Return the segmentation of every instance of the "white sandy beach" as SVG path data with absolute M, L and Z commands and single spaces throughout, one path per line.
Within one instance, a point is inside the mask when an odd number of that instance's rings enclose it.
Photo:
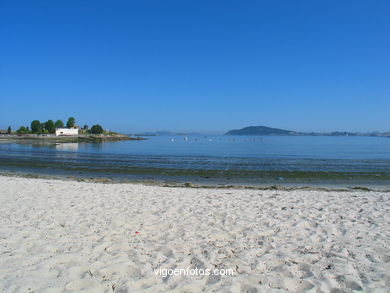
M 268 190 L 171 188 L 136 184 L 106 184 L 53 180 L 0 177 L 0 292 L 250 292 L 390 292 L 390 193 L 357 191 L 343 192 L 309 191 L 305 190 L 287 191 Z M 187 275 L 163 277 L 155 274 L 154 269 L 233 269 L 235 276 L 191 276 Z

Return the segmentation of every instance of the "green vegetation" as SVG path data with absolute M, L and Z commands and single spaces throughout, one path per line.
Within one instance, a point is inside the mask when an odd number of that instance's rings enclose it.
M 303 183 L 307 185 L 316 183 L 329 184 L 341 183 L 351 185 L 355 184 L 364 185 L 364 183 L 385 183 L 390 181 L 390 172 L 333 172 L 319 171 L 315 172 L 305 171 L 281 171 L 265 170 L 253 171 L 208 169 L 210 170 L 194 169 L 164 168 L 153 167 L 125 166 L 118 165 L 114 160 L 111 164 L 97 160 L 90 165 L 86 165 L 82 162 L 67 160 L 60 164 L 54 160 L 42 160 L 33 158 L 29 158 L 25 160 L 20 160 L 16 158 L 11 158 L 5 157 L 0 159 L 0 165 L 3 166 L 27 169 L 31 168 L 37 170 L 51 168 L 57 170 L 71 171 L 73 174 L 82 172 L 91 177 L 95 175 L 126 177 L 129 175 L 138 175 L 145 176 L 156 175 L 165 178 L 173 176 L 171 179 L 175 180 L 174 176 L 179 179 L 187 176 L 189 180 L 201 178 L 226 180 L 226 182 L 239 182 L 243 179 L 250 179 L 254 183 L 274 183 L 278 184 L 285 183 Z M 285 178 L 282 182 L 278 178 Z
M 100 125 L 96 124 L 98 125 L 93 125 L 91 128 L 90 133 L 95 134 L 102 134 L 104 130 L 103 129 Z
M 53 135 L 51 135 L 56 133 L 56 128 L 64 128 L 64 124 L 62 120 L 56 120 L 56 122 L 50 119 L 43 123 L 39 120 L 33 120 L 30 125 L 32 130 L 25 126 L 22 126 L 14 133 L 20 136 L 20 139 L 31 140 L 39 139 L 52 140 L 58 140 L 70 142 L 96 142 L 107 141 L 130 140 L 143 140 L 140 138 L 130 138 L 129 136 L 118 133 L 111 131 L 106 131 L 101 125 L 97 124 L 93 125 L 90 129 L 86 123 L 81 129 L 75 124 L 76 120 L 74 117 L 70 117 L 67 121 L 66 125 L 69 127 L 79 128 L 79 132 L 80 136 L 70 136 L 68 137 L 64 136 L 60 138 Z M 8 134 L 12 134 L 11 126 L 9 126 L 7 132 Z M 35 135 L 43 135 L 45 137 L 39 136 Z M 28 135 L 33 133 L 34 135 Z
M 264 126 L 251 126 L 236 130 L 231 130 L 226 133 L 226 135 L 288 135 L 293 131 L 288 130 L 273 128 L 268 127 Z
M 58 120 L 55 122 L 50 119 L 42 124 L 39 120 L 33 120 L 30 125 L 31 127 L 31 132 L 28 127 L 22 126 L 15 132 L 20 135 L 23 134 L 54 134 L 56 128 L 64 128 L 64 124 L 62 120 Z M 75 127 L 75 123 L 76 121 L 74 117 L 70 117 L 67 122 L 67 125 L 72 125 L 69 127 Z M 9 126 L 8 134 L 12 134 L 11 128 Z
M 15 132 L 18 134 L 25 134 L 29 133 L 28 129 L 26 127 L 22 126 Z
M 63 128 L 64 126 L 64 124 L 62 120 L 57 120 L 54 125 L 55 125 L 55 128 Z
M 33 120 L 31 123 L 31 132 L 27 132 L 27 133 L 36 134 L 54 134 L 56 128 L 60 128 L 63 127 L 63 124 L 61 120 L 57 120 L 57 121 L 55 124 L 53 120 L 49 119 L 49 120 L 43 123 L 42 123 L 38 120 Z
M 67 122 L 66 124 L 67 128 L 73 128 L 75 125 L 76 121 L 74 117 L 70 117 Z
M 42 125 L 39 120 L 33 120 L 31 123 L 31 129 L 32 133 L 41 134 L 42 132 L 42 127 L 43 129 Z
M 54 120 L 48 120 L 48 121 L 44 123 L 44 130 L 45 130 L 49 133 L 53 133 L 51 134 L 55 133 L 55 125 L 53 121 Z

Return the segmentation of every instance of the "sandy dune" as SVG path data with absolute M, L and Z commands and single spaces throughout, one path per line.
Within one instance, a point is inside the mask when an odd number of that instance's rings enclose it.
M 390 193 L 377 192 L 271 191 L 248 190 L 171 188 L 130 184 L 102 184 L 52 180 L 0 177 L 0 292 L 214 292 L 376 292 L 390 292 Z M 169 276 L 164 278 L 153 271 L 159 269 L 233 269 L 234 276 L 209 275 L 205 276 Z

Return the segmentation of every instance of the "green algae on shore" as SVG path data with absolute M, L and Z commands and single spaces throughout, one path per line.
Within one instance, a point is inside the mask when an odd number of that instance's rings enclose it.
M 20 159 L 0 157 L 0 165 L 2 170 L 25 171 L 39 174 L 51 170 L 55 173 L 75 174 L 76 177 L 90 177 L 123 179 L 129 176 L 132 178 L 139 178 L 173 180 L 183 182 L 189 181 L 216 182 L 239 182 L 246 181 L 249 183 L 264 183 L 275 182 L 279 184 L 298 183 L 306 183 L 310 184 L 323 183 L 334 184 L 341 183 L 356 183 L 356 184 L 369 182 L 383 184 L 390 183 L 390 173 L 386 172 L 354 172 L 310 171 L 292 171 L 258 170 L 236 170 L 196 169 L 163 168 L 131 166 L 120 166 L 114 163 L 109 164 L 96 162 L 92 165 L 88 165 L 86 162 L 64 161 L 46 161 L 30 158 L 20 158 Z

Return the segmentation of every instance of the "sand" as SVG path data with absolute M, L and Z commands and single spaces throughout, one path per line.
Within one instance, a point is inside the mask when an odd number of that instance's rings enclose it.
M 9 177 L 0 177 L 0 292 L 259 292 L 390 292 L 390 193 L 365 191 L 335 192 L 301 190 L 289 191 L 265 190 L 173 188 L 135 184 L 108 184 Z M 232 269 L 235 275 L 174 275 L 165 277 L 155 274 L 155 269 L 188 269 Z

